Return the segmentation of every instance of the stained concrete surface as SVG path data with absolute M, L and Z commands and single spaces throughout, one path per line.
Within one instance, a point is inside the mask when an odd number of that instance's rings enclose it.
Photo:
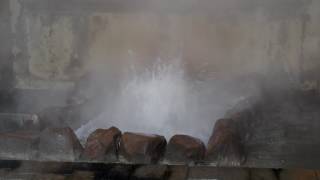
M 320 2 L 316 0 L 249 1 L 215 1 L 215 3 L 207 1 L 196 5 L 195 1 L 189 1 L 184 5 L 178 0 L 171 4 L 166 1 L 162 3 L 154 0 L 150 3 L 136 0 L 131 6 L 117 2 L 97 0 L 88 2 L 82 0 L 78 1 L 22 0 L 2 0 L 0 4 L 0 39 L 3 44 L 0 49 L 0 88 L 5 90 L 0 96 L 12 96 L 11 89 L 16 88 L 15 98 L 3 99 L 4 109 L 10 104 L 15 111 L 36 112 L 46 107 L 66 105 L 66 99 L 80 77 L 91 71 L 102 72 L 105 81 L 115 86 L 119 80 L 126 78 L 125 69 L 132 63 L 142 70 L 159 58 L 169 61 L 175 58 L 181 58 L 186 65 L 187 73 L 193 78 L 201 80 L 213 76 L 217 79 L 235 79 L 239 77 L 251 78 L 257 73 L 267 77 L 267 88 L 272 89 L 300 88 L 319 92 L 320 44 Z M 262 164 L 266 167 L 287 164 L 286 158 L 278 157 L 277 152 L 294 151 L 290 147 L 295 146 L 296 141 L 305 142 L 297 149 L 318 149 L 317 128 L 318 112 L 314 109 L 305 110 L 306 117 L 302 120 L 292 117 L 291 110 L 300 107 L 291 105 L 283 104 L 286 114 L 281 119 L 286 122 L 282 124 L 267 122 L 256 129 L 260 134 L 253 143 L 266 145 L 270 149 L 263 151 L 265 146 L 256 146 L 259 150 L 252 164 Z M 303 158 L 293 159 L 298 163 L 306 156 L 314 157 L 313 151 L 310 153 L 291 152 Z M 283 136 L 290 137 L 289 146 L 283 146 Z M 311 165 L 307 161 L 303 165 Z

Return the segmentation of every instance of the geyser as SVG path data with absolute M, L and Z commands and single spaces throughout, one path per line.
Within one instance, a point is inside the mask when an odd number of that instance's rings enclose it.
M 166 136 L 167 139 L 176 134 L 187 134 L 202 139 L 205 143 L 210 136 L 215 120 L 224 116 L 226 110 L 230 108 L 240 99 L 241 95 L 229 92 L 225 90 L 226 82 L 216 81 L 212 75 L 208 75 L 206 79 L 199 79 L 192 77 L 186 72 L 186 68 L 180 59 L 169 61 L 164 61 L 159 59 L 152 65 L 143 69 L 142 72 L 138 72 L 134 66 L 130 68 L 128 78 L 120 83 L 120 89 L 116 94 L 114 101 L 105 102 L 105 111 L 96 118 L 79 128 L 76 133 L 80 138 L 84 139 L 93 131 L 98 128 L 107 128 L 111 126 L 115 126 L 124 131 L 160 134 Z M 108 86 L 107 84 L 106 93 L 108 93 Z

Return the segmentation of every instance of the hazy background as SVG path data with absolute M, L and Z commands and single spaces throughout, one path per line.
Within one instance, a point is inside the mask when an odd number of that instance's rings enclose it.
M 91 122 L 77 131 L 79 136 L 85 136 L 94 129 L 115 125 L 124 131 L 134 131 L 163 134 L 169 137 L 176 133 L 184 133 L 193 135 L 207 141 L 216 119 L 221 118 L 226 111 L 248 96 L 259 96 L 261 80 L 273 89 L 293 87 L 318 89 L 320 57 L 320 2 L 316 0 L 271 0 L 267 1 L 239 0 L 221 0 L 211 1 L 205 0 L 169 1 L 157 0 L 111 1 L 97 0 L 88 2 L 84 0 L 75 1 L 25 0 L 7 0 L 1 2 L 0 39 L 4 42 L 0 52 L 2 74 L 0 80 L 4 87 L 22 90 L 16 95 L 17 112 L 37 112 L 46 107 L 53 106 L 65 106 L 72 95 L 80 102 L 84 99 L 90 99 L 94 102 L 81 115 L 94 108 L 102 113 L 93 118 Z M 78 89 L 73 91 L 76 83 Z

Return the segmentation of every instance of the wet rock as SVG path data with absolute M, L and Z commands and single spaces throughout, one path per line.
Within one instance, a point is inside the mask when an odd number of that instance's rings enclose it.
M 132 179 L 147 180 L 151 180 L 149 179 L 156 180 L 162 180 L 167 178 L 169 174 L 168 167 L 163 165 L 147 165 L 139 167 L 133 172 Z
M 291 169 L 289 170 L 282 170 L 280 173 L 280 180 L 318 180 L 320 176 L 319 171 L 312 170 L 296 169 Z
M 167 146 L 166 155 L 166 159 L 172 162 L 190 162 L 195 161 L 195 162 L 199 161 L 203 159 L 205 154 L 205 146 L 203 142 L 199 139 L 186 135 L 174 135 L 170 140 Z
M 245 160 L 245 156 L 243 147 L 241 143 L 241 139 L 236 129 L 235 124 L 232 119 L 221 119 L 216 122 L 212 135 L 209 140 L 207 148 L 206 157 L 206 161 L 213 162 L 213 161 L 222 166 L 236 166 L 242 164 Z
M 271 169 L 250 169 L 250 172 L 251 180 L 277 180 L 277 178 L 275 172 Z
M 133 133 L 127 132 L 122 135 L 120 145 L 120 155 L 124 157 L 126 160 L 137 163 L 155 163 L 162 158 L 163 155 L 165 150 L 166 145 L 166 141 L 164 137 L 163 136 L 155 135 L 149 135 L 137 133 Z
M 106 161 L 117 161 L 117 157 L 119 146 L 120 139 L 121 135 L 121 131 L 114 127 L 112 127 L 108 129 L 98 129 L 93 132 L 88 138 L 82 156 L 82 158 L 87 160 Z
M 39 133 L 31 132 L 16 132 L 14 133 L 1 133 L 0 136 L 0 158 L 3 159 L 13 159 L 26 160 L 30 160 L 35 159 L 36 155 L 38 149 L 37 144 L 39 136 Z
M 71 128 L 48 128 L 41 132 L 39 144 L 39 158 L 43 160 L 62 161 L 74 161 L 78 159 L 83 149 L 79 141 Z

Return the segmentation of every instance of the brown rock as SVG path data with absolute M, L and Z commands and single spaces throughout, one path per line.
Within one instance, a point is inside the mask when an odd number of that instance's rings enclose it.
M 167 178 L 169 174 L 168 167 L 163 165 L 144 165 L 146 166 L 141 166 L 137 168 L 133 174 L 131 179 L 139 179 L 139 180 L 143 179 L 150 180 L 148 179 L 157 180 L 162 180 Z
M 291 169 L 289 170 L 282 170 L 280 173 L 280 180 L 318 180 L 320 177 L 319 171 L 312 170 L 296 169 Z
M 164 137 L 163 136 L 155 135 L 149 135 L 137 133 L 133 133 L 127 132 L 122 135 L 120 145 L 120 155 L 124 157 L 126 160 L 135 162 L 136 163 L 156 163 L 163 156 L 165 149 L 166 145 L 166 141 Z
M 36 154 L 38 149 L 37 146 L 38 139 L 39 137 L 39 133 L 31 132 L 16 132 L 12 133 L 1 133 L 0 136 L 0 158 L 3 159 L 12 159 L 27 160 L 31 160 L 36 158 Z
M 39 144 L 39 158 L 43 160 L 62 161 L 73 161 L 77 160 L 83 149 L 79 141 L 71 128 L 48 128 L 41 132 Z
M 93 132 L 88 138 L 85 147 L 84 151 L 82 155 L 82 158 L 90 160 L 103 161 L 103 160 L 110 161 L 117 161 L 117 157 L 120 139 L 121 135 L 121 131 L 114 127 L 112 127 L 108 129 L 98 129 Z
M 206 160 L 212 162 L 210 161 L 215 161 L 218 165 L 229 166 L 233 166 L 242 164 L 245 160 L 245 157 L 243 148 L 241 143 L 241 139 L 236 129 L 234 124 L 233 119 L 221 119 L 216 122 L 213 132 L 213 133 L 209 140 L 207 148 L 206 156 Z
M 175 162 L 184 162 L 199 161 L 203 159 L 205 154 L 205 146 L 203 142 L 199 139 L 186 135 L 174 135 L 170 140 L 167 146 L 166 155 L 165 157 L 170 161 Z

